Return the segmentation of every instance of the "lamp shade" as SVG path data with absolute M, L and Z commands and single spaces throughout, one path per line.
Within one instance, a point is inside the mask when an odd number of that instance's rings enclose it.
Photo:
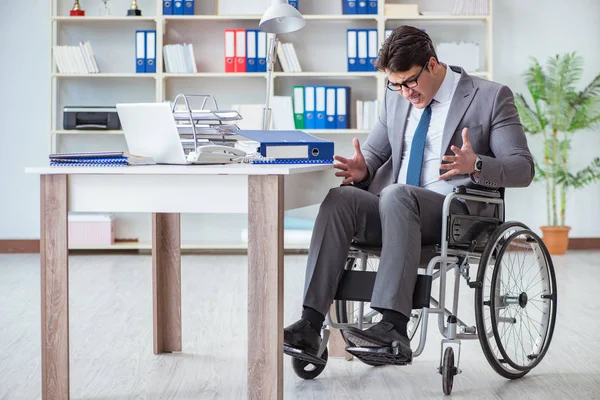
M 265 11 L 259 24 L 259 29 L 264 32 L 277 34 L 293 32 L 305 27 L 305 20 L 301 13 L 292 6 L 287 3 L 287 0 L 273 0 L 273 4 Z

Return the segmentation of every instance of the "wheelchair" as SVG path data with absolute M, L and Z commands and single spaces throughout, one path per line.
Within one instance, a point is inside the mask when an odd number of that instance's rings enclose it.
M 557 292 L 554 268 L 549 252 L 541 239 L 523 223 L 504 221 L 504 189 L 495 190 L 460 186 L 445 197 L 440 245 L 422 247 L 417 281 L 413 297 L 413 307 L 407 329 L 413 351 L 412 358 L 401 357 L 397 342 L 388 347 L 346 347 L 346 351 L 369 365 L 408 365 L 424 351 L 426 341 L 429 316 L 437 313 L 439 330 L 442 336 L 438 372 L 442 377 L 442 388 L 445 395 L 451 393 L 455 376 L 459 373 L 461 341 L 478 339 L 488 363 L 501 376 L 508 379 L 520 379 L 541 362 L 551 343 L 557 312 Z M 327 347 L 331 328 L 340 329 L 350 326 L 364 329 L 376 324 L 382 315 L 369 308 L 381 248 L 353 243 L 346 261 L 345 269 L 334 299 L 333 316 L 331 310 L 326 317 L 322 332 L 323 343 L 315 357 L 284 345 L 284 353 L 292 356 L 292 369 L 302 379 L 314 379 L 324 370 L 328 357 Z M 496 205 L 496 217 L 482 217 L 450 213 L 450 204 L 455 199 L 482 202 Z M 475 326 L 470 326 L 458 317 L 460 277 L 465 279 L 469 288 L 474 289 Z M 450 310 L 446 305 L 446 289 L 448 274 L 451 269 L 455 271 L 453 301 Z M 432 294 L 432 282 L 439 278 L 439 294 L 436 299 Z M 471 280 L 470 271 L 471 265 L 478 265 L 475 279 Z M 418 347 L 411 343 L 420 327 Z

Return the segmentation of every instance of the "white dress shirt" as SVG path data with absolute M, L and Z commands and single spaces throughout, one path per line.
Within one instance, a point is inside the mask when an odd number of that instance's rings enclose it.
M 442 84 L 433 98 L 431 105 L 432 112 L 425 145 L 422 170 L 421 171 L 421 186 L 444 195 L 448 194 L 453 190 L 453 185 L 438 179 L 440 175 L 439 169 L 442 161 L 440 157 L 442 143 L 443 131 L 452 99 L 458 84 L 460 78 L 460 74 L 453 71 L 447 66 L 445 76 Z M 398 183 L 406 183 L 407 173 L 412 142 L 419 121 L 424 110 L 411 106 L 406 125 L 403 143 L 403 150 L 400 169 L 398 179 Z

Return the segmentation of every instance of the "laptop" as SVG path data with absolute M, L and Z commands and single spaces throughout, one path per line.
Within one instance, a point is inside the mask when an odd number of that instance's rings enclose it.
M 197 150 L 185 155 L 175 121 L 169 103 L 122 103 L 116 105 L 117 111 L 130 154 L 147 157 L 152 157 L 157 164 L 174 164 L 178 165 L 195 164 L 219 164 L 239 162 L 240 157 L 243 157 L 246 153 L 231 147 L 214 145 L 200 146 Z

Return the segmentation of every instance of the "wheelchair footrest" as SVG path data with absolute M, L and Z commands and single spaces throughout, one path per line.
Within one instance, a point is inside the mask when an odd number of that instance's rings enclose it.
M 325 365 L 326 361 L 318 356 L 307 353 L 303 350 L 288 346 L 289 345 L 284 345 L 284 353 L 292 357 L 317 365 Z
M 345 350 L 367 364 L 372 365 L 408 365 L 412 363 L 412 354 L 404 354 L 399 348 L 385 347 L 356 347 L 348 346 Z

